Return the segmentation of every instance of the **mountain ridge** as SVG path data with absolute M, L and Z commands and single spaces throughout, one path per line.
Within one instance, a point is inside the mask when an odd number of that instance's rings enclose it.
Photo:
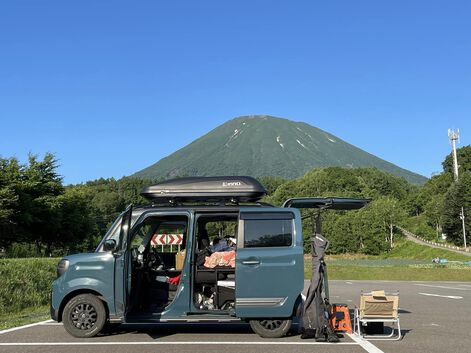
M 222 175 L 279 176 L 285 178 L 295 178 L 314 168 L 336 166 L 349 168 L 362 167 L 372 167 L 402 177 L 415 184 L 423 184 L 427 178 L 390 163 L 343 140 L 328 132 L 303 122 L 297 122 L 282 118 L 265 115 L 251 115 L 234 118 L 217 127 L 166 157 L 134 174 L 135 177 L 149 178 L 162 177 L 167 178 L 182 175 L 199 176 Z

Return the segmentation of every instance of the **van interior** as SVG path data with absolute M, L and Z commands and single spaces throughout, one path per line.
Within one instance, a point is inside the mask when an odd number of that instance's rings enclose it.
M 184 216 L 148 216 L 133 233 L 130 246 L 131 260 L 131 283 L 128 293 L 128 315 L 148 315 L 162 312 L 173 302 L 178 288 L 187 251 L 187 244 L 192 244 L 192 256 L 190 269 L 193 304 L 192 311 L 196 313 L 233 312 L 235 300 L 235 261 L 238 214 L 223 213 L 219 214 L 203 214 L 197 215 L 194 227 L 195 238 L 193 242 L 188 242 L 188 218 Z
M 196 227 L 196 239 L 192 262 L 193 286 L 193 302 L 194 306 L 197 311 L 224 311 L 233 312 L 235 308 L 235 269 L 236 247 L 238 214 L 216 214 L 206 215 L 202 214 L 197 216 Z

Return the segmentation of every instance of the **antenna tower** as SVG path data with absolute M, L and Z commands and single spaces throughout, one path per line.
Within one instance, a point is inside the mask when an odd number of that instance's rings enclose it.
M 458 128 L 456 132 L 452 129 L 448 129 L 448 137 L 452 145 L 453 159 L 453 165 L 455 181 L 459 180 L 458 179 L 458 165 L 457 161 L 456 144 L 457 140 L 459 144 L 460 134 L 459 130 Z
M 452 129 L 448 129 L 448 137 L 452 145 L 453 161 L 453 165 L 454 175 L 455 181 L 458 181 L 458 164 L 457 159 L 456 144 L 457 140 L 459 144 L 460 134 L 459 130 L 458 128 L 456 132 Z M 460 218 L 462 222 L 462 223 L 464 246 L 465 250 L 467 248 L 466 237 L 465 220 L 464 207 L 461 207 Z

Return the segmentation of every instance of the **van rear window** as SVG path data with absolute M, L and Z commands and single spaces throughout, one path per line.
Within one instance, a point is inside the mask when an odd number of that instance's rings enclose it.
M 244 247 L 248 248 L 253 247 L 284 247 L 292 245 L 293 232 L 292 219 L 245 219 L 244 224 Z

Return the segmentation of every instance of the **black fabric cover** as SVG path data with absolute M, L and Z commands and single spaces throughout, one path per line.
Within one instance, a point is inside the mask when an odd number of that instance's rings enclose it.
M 309 329 L 314 330 L 318 333 L 323 332 L 325 328 L 329 325 L 327 312 L 325 302 L 322 296 L 324 283 L 324 273 L 323 269 L 324 265 L 323 261 L 324 255 L 329 245 L 329 241 L 320 234 L 315 234 L 311 239 L 312 265 L 312 276 L 303 309 L 302 326 L 305 330 Z

